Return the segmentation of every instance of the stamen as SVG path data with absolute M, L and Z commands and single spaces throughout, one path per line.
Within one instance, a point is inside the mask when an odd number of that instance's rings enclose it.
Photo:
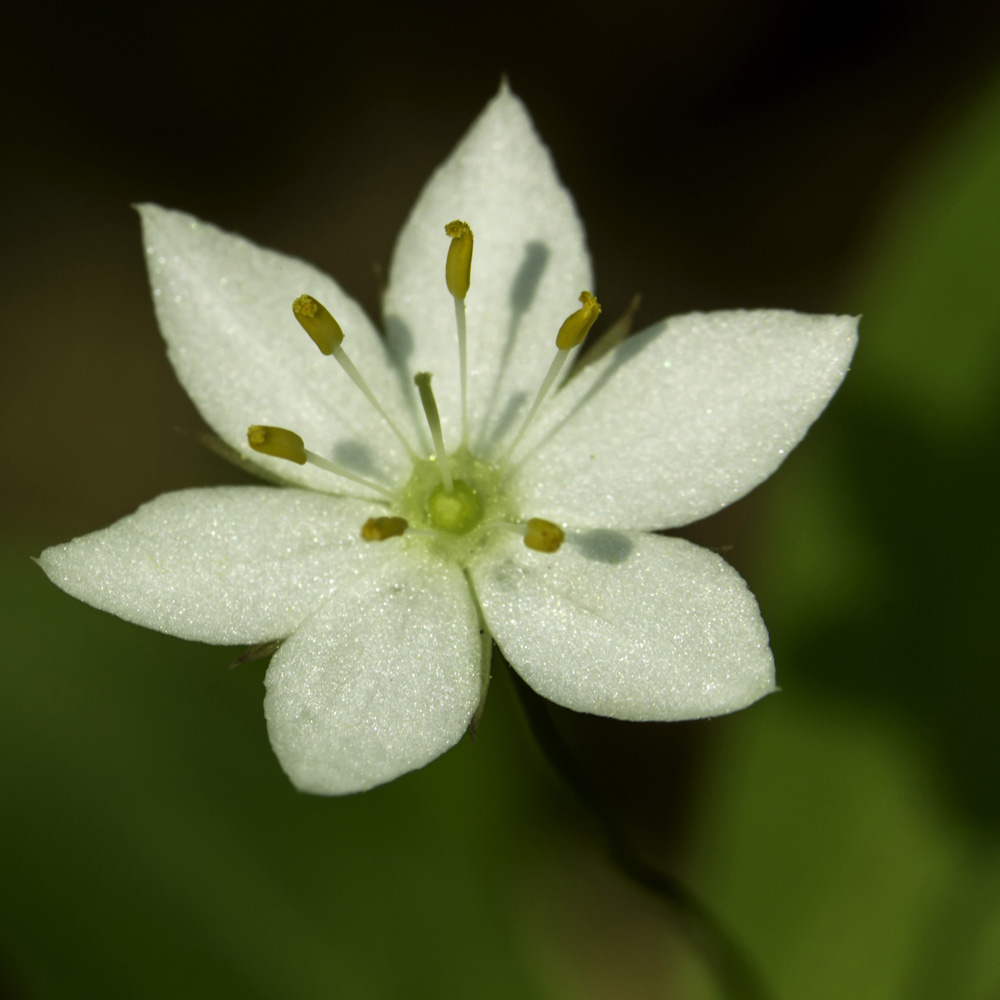
M 319 301 L 306 294 L 299 296 L 293 303 L 293 314 L 324 355 L 332 355 L 348 376 L 362 392 L 394 433 L 412 459 L 417 457 L 416 452 L 398 427 L 389 416 L 355 366 L 341 346 L 344 336 L 342 329 L 334 318 Z
M 407 520 L 401 517 L 387 516 L 368 519 L 361 529 L 361 537 L 366 541 L 382 541 L 392 537 L 401 536 L 409 526 Z
M 248 428 L 247 434 L 249 446 L 259 453 L 291 461 L 301 465 L 307 463 L 307 455 L 303 439 L 292 431 L 283 428 L 263 425 L 253 425 Z
M 284 428 L 261 425 L 254 425 L 248 428 L 247 436 L 249 445 L 254 451 L 294 462 L 301 465 L 308 463 L 340 477 L 353 481 L 385 496 L 390 499 L 394 499 L 394 494 L 388 488 L 367 479 L 338 464 L 332 462 L 306 448 L 303 439 L 295 433 Z
M 302 294 L 292 303 L 293 314 L 324 355 L 331 355 L 343 341 L 345 336 L 339 324 L 323 305 L 311 296 Z
M 471 228 L 463 221 L 455 220 L 445 226 L 445 234 L 451 238 L 446 264 L 446 285 L 454 298 L 459 351 L 461 393 L 462 445 L 468 442 L 467 370 L 467 323 L 465 301 L 471 282 L 471 265 L 474 238 Z
M 561 546 L 565 537 L 564 531 L 557 525 L 547 520 L 539 518 L 532 518 L 527 523 L 524 538 L 525 546 L 535 551 L 546 553 L 555 553 Z
M 439 413 L 431 385 L 431 373 L 417 373 L 414 378 L 431 433 L 445 492 L 450 495 L 454 490 L 453 480 L 445 447 Z
M 625 311 L 615 320 L 601 329 L 597 335 L 589 338 L 585 346 L 578 356 L 573 369 L 568 378 L 575 378 L 578 373 L 602 358 L 626 338 L 632 331 L 635 319 L 641 304 L 641 297 L 637 292 L 632 297 Z
M 460 220 L 455 220 L 445 225 L 445 234 L 451 238 L 446 265 L 446 281 L 449 292 L 457 299 L 465 299 L 471 282 L 471 264 L 473 249 L 473 233 L 468 224 Z
M 543 380 L 530 409 L 518 432 L 506 452 L 500 464 L 506 464 L 531 424 L 542 402 L 549 392 L 569 356 L 569 351 L 581 344 L 601 312 L 601 308 L 596 298 L 589 291 L 583 291 L 579 297 L 582 307 L 568 317 L 563 323 L 557 335 L 556 342 L 557 351 Z
M 579 297 L 582 307 L 568 317 L 563 323 L 557 335 L 556 344 L 557 348 L 562 351 L 567 351 L 581 344 L 601 312 L 601 308 L 596 298 L 589 291 L 583 291 Z

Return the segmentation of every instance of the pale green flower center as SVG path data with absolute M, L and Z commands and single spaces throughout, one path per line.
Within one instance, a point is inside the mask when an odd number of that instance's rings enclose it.
M 516 522 L 515 510 L 504 488 L 504 472 L 497 466 L 479 459 L 466 448 L 460 448 L 447 458 L 454 479 L 451 493 L 445 489 L 437 459 L 415 459 L 411 477 L 389 504 L 393 514 L 405 519 L 410 529 L 406 535 L 415 542 L 428 541 L 445 549 L 451 558 L 464 565 L 489 542 L 490 535 L 513 528 Z
M 593 295 L 585 290 L 580 296 L 581 307 L 565 320 L 556 336 L 556 353 L 523 423 L 500 459 L 496 463 L 484 462 L 469 451 L 467 338 L 465 299 L 470 287 L 474 234 L 467 224 L 456 219 L 444 228 L 451 241 L 445 270 L 448 291 L 454 297 L 460 373 L 462 444 L 453 454 L 448 455 L 429 373 L 418 373 L 414 378 L 434 445 L 432 458 L 420 457 L 402 430 L 392 420 L 342 347 L 345 337 L 341 326 L 323 305 L 309 295 L 300 295 L 293 304 L 293 314 L 323 354 L 332 356 L 386 422 L 410 457 L 414 473 L 398 491 L 370 480 L 309 450 L 300 436 L 285 428 L 255 425 L 248 429 L 248 443 L 254 451 L 300 464 L 309 463 L 380 493 L 389 503 L 391 514 L 370 518 L 360 529 L 365 541 L 386 541 L 403 535 L 417 543 L 429 537 L 445 547 L 451 557 L 463 566 L 488 543 L 489 532 L 512 529 L 521 534 L 527 547 L 545 553 L 557 552 L 565 536 L 559 526 L 541 518 L 522 519 L 504 489 L 506 466 L 574 348 L 580 345 L 602 310 Z

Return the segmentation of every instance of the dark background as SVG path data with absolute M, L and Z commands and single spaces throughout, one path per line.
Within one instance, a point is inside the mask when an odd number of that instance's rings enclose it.
M 321 266 L 375 315 L 394 238 L 423 183 L 508 74 L 550 148 L 587 226 L 603 307 L 613 317 L 640 291 L 639 326 L 690 309 L 771 306 L 863 314 L 861 347 L 842 393 L 782 472 L 743 502 L 686 532 L 701 543 L 723 547 L 762 601 L 784 694 L 730 720 L 638 727 L 556 712 L 556 721 L 651 857 L 682 875 L 724 916 L 781 997 L 992 996 L 1000 988 L 997 831 L 994 505 L 1000 305 L 991 289 L 999 253 L 996 89 L 1000 14 L 982 4 L 709 1 L 700 5 L 500 6 L 485 16 L 469 5 L 244 3 L 236 14 L 196 3 L 137 8 L 126 18 L 91 9 L 22 8 L 11 23 L 3 50 L 3 364 L 5 649 L 0 686 L 10 719 L 0 738 L 5 903 L 0 903 L 0 994 L 14 997 L 175 995 L 326 996 L 713 996 L 713 987 L 667 914 L 620 883 L 603 859 L 597 828 L 546 766 L 502 677 L 495 686 L 479 741 L 388 787 L 350 800 L 305 799 L 290 789 L 270 755 L 259 708 L 261 670 L 226 671 L 230 654 L 149 634 L 77 605 L 47 584 L 27 559 L 45 546 L 105 525 L 163 490 L 241 480 L 183 433 L 201 424 L 166 363 L 151 311 L 133 201 L 176 206 Z

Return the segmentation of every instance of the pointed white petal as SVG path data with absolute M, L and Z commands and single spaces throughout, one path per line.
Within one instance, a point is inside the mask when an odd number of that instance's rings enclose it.
M 254 643 L 285 637 L 326 599 L 337 580 L 369 554 L 359 535 L 361 525 L 375 510 L 371 503 L 296 490 L 265 487 L 224 487 L 187 490 L 163 495 L 109 527 L 44 551 L 37 561 L 52 581 L 71 595 L 132 622 L 184 638 L 219 644 Z
M 342 794 L 366 789 L 423 766 L 456 743 L 466 730 L 482 694 L 480 620 L 462 570 L 428 553 L 427 548 L 396 539 L 371 545 L 373 559 L 338 581 L 332 600 L 288 640 L 274 657 L 266 677 L 265 712 L 272 744 L 284 770 L 300 790 L 321 794 Z
M 509 662 L 533 689 L 552 701 L 578 711 L 637 721 L 665 721 L 709 717 L 739 710 L 774 690 L 773 662 L 766 632 L 755 599 L 740 576 L 719 556 L 683 540 L 643 534 L 599 530 L 569 535 L 558 553 L 544 554 L 528 550 L 514 534 L 472 568 L 472 577 L 488 628 Z
M 412 427 L 412 419 L 401 411 L 400 381 L 383 344 L 362 309 L 329 278 L 302 261 L 262 248 L 188 215 L 152 205 L 139 206 L 156 313 L 177 375 L 208 423 L 230 445 L 283 480 L 330 492 L 363 491 L 316 469 L 256 454 L 247 447 L 246 430 L 253 423 L 288 427 L 304 438 L 307 448 L 373 479 L 396 479 L 408 466 L 399 442 L 333 359 L 322 355 L 292 315 L 292 301 L 304 292 L 315 296 L 337 318 L 346 335 L 343 346 L 397 424 Z
M 593 284 L 583 228 L 570 195 L 558 179 L 550 154 L 537 135 L 523 104 L 504 86 L 427 184 L 401 233 L 394 254 L 385 309 L 387 327 L 394 352 L 413 372 L 427 370 L 435 375 L 434 387 L 449 443 L 457 444 L 460 431 L 460 389 L 454 302 L 445 285 L 445 262 L 449 243 L 443 226 L 456 218 L 469 222 L 475 236 L 471 285 L 468 295 L 469 407 L 473 442 L 511 428 L 517 411 L 530 403 L 555 351 L 555 338 L 562 321 L 578 307 L 577 296 Z
M 845 375 L 855 347 L 857 320 L 851 317 L 812 316 L 783 311 L 738 311 L 688 315 L 668 320 L 625 341 L 605 359 L 575 376 L 557 395 L 538 435 L 542 440 L 514 474 L 512 492 L 521 496 L 524 516 L 539 516 L 580 527 L 659 528 L 678 526 L 711 514 L 742 496 L 773 473 L 825 407 Z

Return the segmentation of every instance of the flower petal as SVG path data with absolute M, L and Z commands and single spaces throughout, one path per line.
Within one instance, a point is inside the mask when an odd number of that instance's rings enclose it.
M 516 473 L 512 491 L 521 495 L 525 512 L 582 527 L 664 528 L 682 525 L 715 512 L 749 492 L 774 471 L 822 411 L 846 374 L 856 343 L 857 320 L 851 317 L 813 316 L 775 310 L 696 313 L 667 320 L 622 343 L 607 358 L 578 374 L 557 395 L 537 437 L 546 435 Z
M 593 284 L 583 228 L 569 192 L 561 185 L 549 152 L 537 135 L 525 107 L 504 85 L 425 187 L 399 237 L 393 259 L 385 309 L 390 342 L 397 357 L 413 371 L 431 371 L 435 377 L 434 388 L 449 442 L 457 446 L 460 429 L 460 387 L 454 302 L 445 285 L 445 263 L 448 245 L 443 226 L 457 217 L 469 223 L 475 234 L 471 287 L 468 296 L 469 411 L 473 445 L 511 430 L 517 410 L 529 405 L 555 352 L 555 337 L 563 320 L 576 309 L 579 293 Z
M 322 302 L 340 323 L 346 335 L 344 347 L 397 424 L 412 425 L 401 404 L 400 381 L 382 341 L 361 308 L 328 277 L 302 261 L 257 246 L 188 215 L 147 204 L 139 207 L 156 312 L 177 375 L 207 422 L 230 446 L 283 480 L 329 492 L 367 492 L 310 466 L 302 466 L 250 452 L 245 438 L 249 424 L 287 426 L 305 439 L 307 448 L 367 476 L 393 482 L 409 465 L 397 439 L 332 358 L 323 356 L 295 320 L 291 307 L 295 297 L 307 292 Z
M 471 568 L 472 578 L 487 625 L 507 659 L 529 685 L 545 697 L 574 710 L 634 721 L 669 721 L 713 716 L 739 710 L 774 690 L 773 661 L 757 604 L 742 578 L 721 557 L 681 539 L 626 532 L 599 530 L 569 535 L 559 552 L 549 555 L 530 551 L 512 534 Z
M 55 585 L 85 602 L 138 624 L 185 638 L 220 644 L 254 643 L 284 637 L 328 598 L 336 580 L 351 572 L 368 552 L 358 533 L 373 504 L 302 491 L 264 487 L 224 487 L 186 490 L 163 495 L 109 527 L 44 551 L 37 561 Z
M 300 790 L 321 794 L 341 794 L 368 789 L 426 764 L 456 743 L 465 732 L 482 694 L 480 619 L 462 570 L 429 553 L 425 547 L 394 540 L 371 545 L 373 558 L 337 583 L 332 599 L 284 644 L 272 661 L 266 677 L 265 712 L 272 744 L 285 771 Z

